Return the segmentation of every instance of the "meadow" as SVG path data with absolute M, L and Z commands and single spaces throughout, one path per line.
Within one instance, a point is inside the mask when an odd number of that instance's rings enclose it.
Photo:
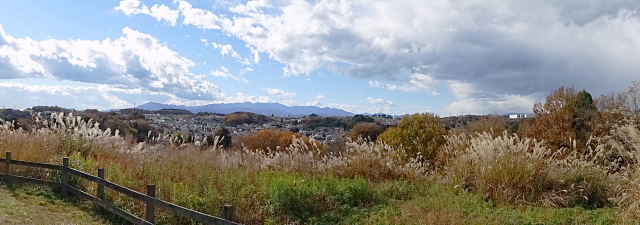
M 490 115 L 466 131 L 445 130 L 424 123 L 440 123 L 436 115 L 425 113 L 406 117 L 397 129 L 382 133 L 376 142 L 361 138 L 346 141 L 336 148 L 330 148 L 299 136 L 292 136 L 290 145 L 264 149 L 252 149 L 246 144 L 228 148 L 218 144 L 199 146 L 193 143 L 176 144 L 168 140 L 133 142 L 118 133 L 100 129 L 98 124 L 69 114 L 57 113 L 48 121 L 36 116 L 34 126 L 28 131 L 16 127 L 10 122 L 4 122 L 0 130 L 0 152 L 13 151 L 13 159 L 60 164 L 62 157 L 70 157 L 72 167 L 95 174 L 98 168 L 105 168 L 107 179 L 143 193 L 147 184 L 156 184 L 158 198 L 209 214 L 221 216 L 222 204 L 233 204 L 236 208 L 236 219 L 243 224 L 640 224 L 640 196 L 640 129 L 630 122 L 608 124 L 603 135 L 596 136 L 596 128 L 585 138 L 579 134 L 580 129 L 561 143 L 536 138 L 535 123 L 541 123 L 555 112 L 550 111 L 535 120 L 519 125 L 525 132 L 510 132 L 507 126 Z M 109 191 L 107 198 L 119 206 L 141 215 L 144 211 L 143 205 Z M 60 175 L 49 171 L 16 166 L 14 173 L 56 180 Z M 159 210 L 157 220 L 158 224 L 195 224 L 189 221 Z M 75 184 L 92 194 L 97 187 L 76 180 Z

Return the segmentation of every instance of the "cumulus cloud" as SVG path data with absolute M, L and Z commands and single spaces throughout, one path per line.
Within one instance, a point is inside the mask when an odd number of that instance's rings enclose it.
M 640 74 L 640 13 L 640 1 L 632 0 L 596 1 L 488 1 L 484 0 L 456 1 L 425 1 L 421 0 L 391 1 L 366 1 L 328 0 L 310 1 L 288 0 L 274 2 L 257 0 L 231 7 L 232 15 L 219 15 L 212 11 L 194 8 L 185 1 L 178 1 L 178 9 L 184 18 L 183 22 L 204 29 L 216 29 L 243 40 L 250 49 L 283 63 L 285 75 L 309 74 L 324 68 L 356 78 L 383 79 L 398 83 L 372 83 L 377 86 L 393 90 L 436 94 L 434 87 L 447 86 L 448 81 L 465 83 L 487 100 L 500 101 L 513 96 L 525 97 L 539 92 L 549 92 L 562 85 L 573 86 L 597 93 L 623 89 Z M 143 10 L 144 6 L 132 5 L 133 10 Z
M 137 14 L 146 14 L 160 21 L 164 20 L 175 26 L 179 17 L 180 10 L 173 10 L 164 4 L 160 5 L 155 5 L 150 8 L 143 4 L 138 0 L 124 0 L 120 2 L 118 7 L 115 7 L 116 10 L 120 10 L 129 16 Z
M 377 98 L 369 97 L 367 98 L 370 103 L 375 105 L 390 106 L 395 106 L 396 104 L 394 102 L 380 98 Z
M 320 107 L 324 105 L 319 101 L 311 101 L 313 102 L 308 102 L 307 101 L 306 106 L 313 106 Z
M 239 53 L 234 50 L 233 46 L 229 44 L 225 45 L 214 42 L 212 44 L 214 48 L 215 49 L 219 49 L 221 54 L 221 55 L 225 56 L 228 55 L 234 58 L 242 59 L 242 58 Z
M 319 100 L 327 98 L 323 95 L 317 95 L 316 98 L 317 99 Z
M 38 105 L 57 105 L 70 108 L 78 107 L 78 109 L 85 109 L 89 108 L 101 110 L 132 107 L 131 103 L 136 101 L 139 102 L 145 102 L 151 100 L 160 102 L 173 98 L 170 94 L 145 91 L 139 89 L 135 90 L 129 89 L 121 89 L 108 85 L 101 85 L 90 87 L 79 87 L 60 85 L 53 85 L 49 86 L 41 85 L 33 85 L 15 82 L 4 82 L 0 83 L 0 94 L 12 97 L 1 100 L 0 104 L 16 103 L 23 108 Z
M 266 90 L 270 95 L 274 95 L 283 98 L 292 98 L 296 96 L 297 94 L 293 92 L 287 92 L 283 90 L 279 89 L 276 89 L 266 88 L 262 90 Z
M 60 40 L 50 39 L 39 42 L 29 38 L 15 38 L 6 34 L 0 26 L 0 39 L 3 43 L 0 47 L 0 79 L 23 78 L 51 78 L 89 83 L 110 85 L 123 89 L 139 89 L 151 92 L 165 92 L 184 99 L 211 101 L 221 100 L 225 96 L 218 86 L 206 80 L 206 76 L 191 73 L 189 69 L 196 64 L 165 46 L 156 38 L 126 27 L 122 30 L 123 36 L 114 40 L 108 38 L 100 41 L 88 40 Z

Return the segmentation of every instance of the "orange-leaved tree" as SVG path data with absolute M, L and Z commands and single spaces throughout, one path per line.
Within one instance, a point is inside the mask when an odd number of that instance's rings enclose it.
M 551 147 L 556 149 L 572 146 L 572 141 L 577 141 L 581 145 L 586 143 L 590 135 L 592 119 L 597 112 L 594 101 L 589 93 L 584 91 L 577 92 L 574 88 L 560 87 L 546 98 L 546 103 L 535 103 L 533 110 L 537 117 L 520 125 L 519 134 L 545 141 Z
M 351 140 L 356 140 L 360 138 L 370 141 L 375 142 L 380 134 L 384 132 L 385 131 L 385 127 L 379 124 L 373 123 L 360 123 L 356 125 L 355 125 L 347 135 L 347 137 L 353 139 Z

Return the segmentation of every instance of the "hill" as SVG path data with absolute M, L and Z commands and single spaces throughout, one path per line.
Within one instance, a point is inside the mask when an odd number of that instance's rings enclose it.
M 163 104 L 154 102 L 148 102 L 138 107 L 138 108 L 147 110 L 176 109 L 182 109 L 187 110 L 193 113 L 207 112 L 227 114 L 240 111 L 249 112 L 265 115 L 274 115 L 284 117 L 290 116 L 291 117 L 297 117 L 306 116 L 312 114 L 316 114 L 320 116 L 353 116 L 356 114 L 339 109 L 333 108 L 323 108 L 312 106 L 287 106 L 277 103 L 237 103 L 215 104 L 200 106 L 183 106 Z

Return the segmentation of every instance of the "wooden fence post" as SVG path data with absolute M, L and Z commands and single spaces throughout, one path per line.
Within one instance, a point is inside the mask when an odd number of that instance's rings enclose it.
M 11 175 L 11 164 L 12 156 L 12 152 L 8 151 L 10 152 L 6 152 L 6 159 L 5 164 L 6 162 L 5 170 L 5 174 L 7 175 Z
M 234 211 L 234 206 L 229 204 L 225 204 L 223 207 L 223 219 L 230 221 L 234 221 L 235 218 L 234 217 L 235 212 Z
M 155 206 L 152 201 L 148 201 L 146 204 L 146 216 L 145 220 L 151 223 L 155 223 Z M 156 185 L 154 184 L 151 184 L 147 185 L 147 195 L 153 198 L 157 197 L 156 196 Z
M 96 197 L 102 200 L 104 200 L 104 191 L 105 185 L 104 187 L 104 182 L 98 182 L 97 192 Z M 103 168 L 99 168 L 98 171 L 98 177 L 104 180 L 105 178 L 105 169 Z
M 68 157 L 64 157 L 63 160 L 63 168 L 61 172 L 62 172 L 62 193 L 64 197 L 67 197 L 68 195 L 68 188 L 67 188 L 69 181 L 69 177 L 68 170 L 67 170 L 70 166 L 70 162 Z

